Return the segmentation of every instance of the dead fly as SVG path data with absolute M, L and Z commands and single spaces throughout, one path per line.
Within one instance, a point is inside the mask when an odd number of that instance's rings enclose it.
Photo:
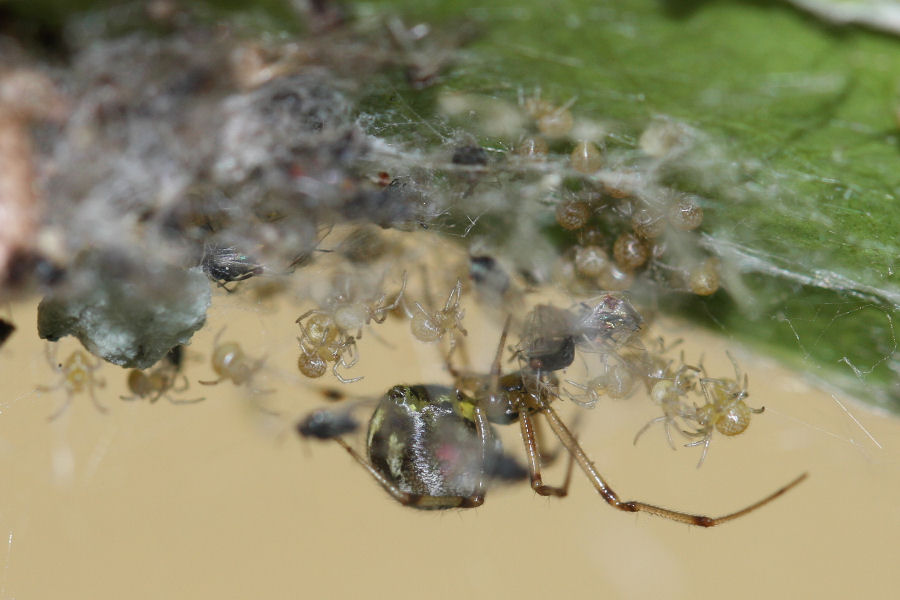
M 235 288 L 228 288 L 226 283 L 243 281 L 253 276 L 263 273 L 264 268 L 247 255 L 232 247 L 219 246 L 206 244 L 200 266 L 210 279 L 227 292 L 232 293 Z
M 575 344 L 574 333 L 575 319 L 569 311 L 549 305 L 537 305 L 526 317 L 520 342 L 516 349 L 516 354 L 523 362 L 525 367 L 535 372 L 550 372 L 565 369 L 574 361 Z
M 303 438 L 331 439 L 358 431 L 359 423 L 350 412 L 340 412 L 328 410 L 320 410 L 310 414 L 297 425 L 296 430 Z
M 748 514 L 782 495 L 805 479 L 805 473 L 767 497 L 736 512 L 715 518 L 675 511 L 637 501 L 622 501 L 601 475 L 569 429 L 550 405 L 556 397 L 554 379 L 551 374 L 538 381 L 533 373 L 524 370 L 501 376 L 500 361 L 509 326 L 507 320 L 489 375 L 465 375 L 451 370 L 456 378 L 456 386 L 427 385 L 395 385 L 380 399 L 370 419 L 366 439 L 366 457 L 359 453 L 339 435 L 319 435 L 348 429 L 331 425 L 344 422 L 327 417 L 323 427 L 312 427 L 309 418 L 298 425 L 298 432 L 307 437 L 329 437 L 340 445 L 397 501 L 406 506 L 422 509 L 472 508 L 483 505 L 487 482 L 506 467 L 497 468 L 497 456 L 503 456 L 493 424 L 510 424 L 518 420 L 526 450 L 532 489 L 540 495 L 561 497 L 567 495 L 569 476 L 561 487 L 544 485 L 541 476 L 542 453 L 535 434 L 535 415 L 542 414 L 570 455 L 569 474 L 573 462 L 577 462 L 602 498 L 613 507 L 626 512 L 647 512 L 664 518 L 702 527 L 712 527 Z

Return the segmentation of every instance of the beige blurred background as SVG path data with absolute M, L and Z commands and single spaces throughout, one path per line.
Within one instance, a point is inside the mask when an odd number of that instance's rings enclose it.
M 750 375 L 751 404 L 767 406 L 744 435 L 731 439 L 715 436 L 705 465 L 697 470 L 698 449 L 669 450 L 661 428 L 651 429 L 636 447 L 632 436 L 659 411 L 642 395 L 626 401 L 603 400 L 593 411 L 579 409 L 581 442 L 620 496 L 716 516 L 745 506 L 808 470 L 810 480 L 760 511 L 719 528 L 703 530 L 649 516 L 621 513 L 606 506 L 578 471 L 568 499 L 539 498 L 524 484 L 491 489 L 485 506 L 469 511 L 419 512 L 396 504 L 334 443 L 301 442 L 288 428 L 297 417 L 322 404 L 319 393 L 296 373 L 296 308 L 249 306 L 219 292 L 206 327 L 191 345 L 185 369 L 192 386 L 182 397 L 207 397 L 197 405 L 120 401 L 127 372 L 107 364 L 97 374 L 107 382 L 98 397 L 111 411 L 103 416 L 82 396 L 55 423 L 46 420 L 64 399 L 64 392 L 38 394 L 35 386 L 56 382 L 35 332 L 35 305 L 12 305 L 9 315 L 20 328 L 0 351 L 0 483 L 0 598 L 134 598 L 461 597 L 724 598 L 890 598 L 900 589 L 900 420 L 872 413 L 849 398 L 816 389 L 764 357 L 752 356 L 730 342 L 686 326 L 665 325 L 666 338 L 683 337 L 688 357 L 703 354 L 710 373 L 730 373 L 724 351 L 730 348 Z M 387 325 L 363 336 L 358 373 L 367 379 L 345 389 L 376 396 L 395 383 L 449 382 L 434 347 L 414 343 L 402 325 Z M 240 340 L 248 354 L 268 357 L 257 387 L 277 390 L 255 400 L 229 383 L 205 389 L 196 380 L 214 378 L 208 362 L 214 333 L 227 324 L 225 338 Z M 473 364 L 486 366 L 497 339 L 497 330 L 467 315 Z M 267 418 L 254 408 L 254 400 L 283 413 L 283 418 Z M 548 469 L 544 480 L 551 484 L 562 479 L 562 462 Z M 62 341 L 60 358 L 79 346 L 70 339 Z M 512 427 L 507 449 L 521 452 Z

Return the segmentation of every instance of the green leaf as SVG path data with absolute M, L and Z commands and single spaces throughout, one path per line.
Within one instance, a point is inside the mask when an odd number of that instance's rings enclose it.
M 836 28 L 778 2 L 663 2 L 644 0 L 621 2 L 519 0 L 438 2 L 381 2 L 371 6 L 435 24 L 475 21 L 481 33 L 439 83 L 443 89 L 474 91 L 514 102 L 520 90 L 528 94 L 539 88 L 544 97 L 560 103 L 577 97 L 572 109 L 577 115 L 615 124 L 616 140 L 633 145 L 643 129 L 658 115 L 687 123 L 702 134 L 703 143 L 672 172 L 672 181 L 709 199 L 703 244 L 724 259 L 729 292 L 706 300 L 672 299 L 677 308 L 737 338 L 755 344 L 879 404 L 900 410 L 894 324 L 900 290 L 894 264 L 898 255 L 900 138 L 896 120 L 900 43 L 892 37 L 857 28 Z M 425 118 L 434 90 L 421 99 L 408 92 L 408 99 Z

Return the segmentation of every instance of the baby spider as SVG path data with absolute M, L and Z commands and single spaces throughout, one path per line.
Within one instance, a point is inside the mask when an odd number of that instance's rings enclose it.
M 682 364 L 678 371 L 672 371 L 670 362 L 664 369 L 662 373 L 650 375 L 656 381 L 652 385 L 650 392 L 651 399 L 663 409 L 663 416 L 653 419 L 644 425 L 635 435 L 633 443 L 636 444 L 643 433 L 656 423 L 663 423 L 668 444 L 675 450 L 675 446 L 671 434 L 671 428 L 674 427 L 678 433 L 690 440 L 692 433 L 679 424 L 679 419 L 683 422 L 697 421 L 697 410 L 695 406 L 689 405 L 681 400 L 689 393 L 697 388 L 697 374 L 701 372 L 698 367 Z
M 613 507 L 625 512 L 644 512 L 691 525 L 711 527 L 742 517 L 782 495 L 805 479 L 806 473 L 766 497 L 738 511 L 716 518 L 676 511 L 637 501 L 622 501 L 605 480 L 551 405 L 556 396 L 552 373 L 543 377 L 543 385 L 537 385 L 536 376 L 531 371 L 519 371 L 504 375 L 500 374 L 500 362 L 509 324 L 507 319 L 489 375 L 462 375 L 450 368 L 457 382 L 453 387 L 437 385 L 395 385 L 381 398 L 371 417 L 366 438 L 366 455 L 359 453 L 338 434 L 353 427 L 339 419 L 325 418 L 323 426 L 314 425 L 314 419 L 306 419 L 298 425 L 298 433 L 306 437 L 331 438 L 342 447 L 397 501 L 406 506 L 423 509 L 474 508 L 484 503 L 487 480 L 507 471 L 496 458 L 503 455 L 493 425 L 519 423 L 526 451 L 532 489 L 541 495 L 562 497 L 568 494 L 568 476 L 561 488 L 544 485 L 540 473 L 542 454 L 535 432 L 535 415 L 542 414 L 570 456 L 570 467 L 577 462 L 602 498 Z
M 321 377 L 326 372 L 328 363 L 332 363 L 332 373 L 342 383 L 352 383 L 358 381 L 363 377 L 345 378 L 338 370 L 339 366 L 347 369 L 352 368 L 358 361 L 358 354 L 356 350 L 356 338 L 341 331 L 329 314 L 321 312 L 312 312 L 300 317 L 296 322 L 300 325 L 301 334 L 298 338 L 301 353 L 298 359 L 298 370 L 305 376 L 311 378 Z M 302 321 L 308 317 L 306 324 Z
M 57 347 L 54 343 L 51 351 L 49 343 L 45 350 L 47 360 L 53 370 L 60 374 L 62 378 L 53 386 L 38 386 L 37 390 L 41 392 L 50 392 L 64 387 L 66 395 L 66 400 L 47 420 L 53 421 L 63 414 L 71 403 L 75 395 L 87 391 L 97 410 L 102 413 L 107 413 L 108 409 L 99 403 L 95 395 L 95 387 L 105 387 L 105 381 L 96 378 L 94 372 L 98 370 L 102 364 L 101 360 L 92 361 L 87 353 L 81 350 L 74 350 L 62 364 L 57 362 Z
M 148 398 L 151 404 L 156 402 L 160 397 L 164 397 L 173 404 L 188 404 L 203 401 L 204 397 L 192 399 L 177 399 L 172 397 L 169 392 L 179 393 L 187 390 L 189 385 L 186 376 L 180 373 L 182 362 L 183 349 L 180 345 L 175 347 L 155 366 L 149 370 L 132 369 L 128 374 L 127 383 L 131 396 L 119 396 L 123 400 L 129 401 Z M 180 375 L 182 381 L 180 386 L 175 387 Z
M 576 102 L 577 98 L 572 98 L 561 106 L 556 106 L 541 98 L 541 92 L 538 88 L 532 97 L 525 99 L 522 90 L 519 91 L 519 105 L 535 122 L 536 126 L 540 133 L 550 138 L 560 138 L 566 136 L 571 130 L 574 124 L 574 119 L 569 109 Z
M 347 379 L 339 373 L 338 367 L 351 368 L 358 362 L 356 340 L 361 338 L 363 327 L 369 323 L 383 323 L 389 314 L 400 306 L 406 286 L 407 277 L 404 271 L 401 287 L 391 302 L 387 303 L 387 294 L 383 293 L 377 298 L 364 301 L 359 299 L 361 294 L 353 285 L 352 277 L 347 274 L 339 275 L 335 282 L 336 293 L 326 302 L 326 309 L 312 309 L 295 319 L 302 331 L 298 339 L 301 353 L 298 359 L 298 368 L 303 375 L 312 378 L 321 377 L 326 372 L 328 363 L 332 363 L 332 371 L 336 378 L 343 383 L 357 382 L 361 377 Z
M 452 331 L 457 330 L 463 335 L 468 335 L 462 324 L 464 313 L 459 304 L 462 291 L 462 280 L 457 280 L 456 285 L 452 288 L 442 309 L 431 312 L 427 311 L 419 302 L 415 303 L 416 312 L 412 315 L 410 324 L 412 334 L 419 340 L 423 342 L 435 342 L 443 338 L 447 333 L 451 334 L 450 343 L 451 349 L 455 346 L 456 338 Z
M 566 390 L 567 397 L 577 404 L 592 409 L 599 401 L 602 396 L 606 395 L 614 399 L 625 399 L 631 395 L 638 380 L 633 367 L 626 359 L 614 352 L 610 352 L 602 357 L 599 373 L 592 378 L 585 384 L 566 379 L 566 383 L 579 389 L 580 393 L 574 394 Z
M 262 367 L 265 360 L 265 356 L 254 360 L 246 355 L 237 341 L 230 341 L 220 344 L 220 338 L 225 328 L 216 333 L 213 344 L 214 349 L 211 358 L 211 365 L 218 378 L 214 380 L 200 380 L 199 383 L 203 385 L 216 385 L 225 380 L 231 380 L 237 387 L 248 383 L 252 388 L 252 380 Z
M 703 445 L 704 449 L 697 466 L 701 467 L 707 454 L 712 434 L 715 430 L 729 437 L 743 433 L 749 425 L 752 415 L 764 412 L 765 406 L 757 409 L 749 407 L 743 400 L 748 397 L 748 378 L 745 373 L 742 378 L 737 362 L 731 354 L 727 353 L 735 371 L 735 378 L 714 378 L 704 377 L 699 380 L 706 402 L 703 406 L 695 409 L 696 414 L 693 419 L 698 426 L 696 430 L 690 433 L 691 437 L 702 438 L 686 445 L 691 446 Z
M 348 335 L 356 330 L 355 339 L 361 339 L 363 326 L 374 322 L 379 324 L 384 322 L 389 314 L 400 306 L 406 285 L 407 277 L 405 271 L 402 276 L 402 283 L 399 291 L 391 302 L 387 303 L 387 294 L 383 293 L 377 298 L 366 301 L 359 299 L 360 293 L 353 287 L 351 275 L 341 275 L 336 278 L 335 286 L 339 291 L 326 302 L 327 310 L 314 309 L 307 311 L 295 321 L 302 326 L 303 319 L 316 315 L 322 315 L 330 319 L 329 328 L 332 324 L 339 333 Z

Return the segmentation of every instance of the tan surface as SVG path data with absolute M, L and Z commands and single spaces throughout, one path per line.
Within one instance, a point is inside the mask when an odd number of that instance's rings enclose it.
M 840 399 L 878 443 L 867 436 L 831 397 L 772 365 L 736 352 L 750 375 L 751 403 L 768 407 L 743 437 L 714 439 L 706 465 L 696 470 L 697 449 L 668 450 L 661 428 L 650 431 L 636 448 L 630 441 L 639 427 L 658 413 L 645 398 L 602 402 L 594 411 L 582 411 L 581 439 L 598 466 L 622 496 L 713 515 L 743 507 L 807 470 L 811 478 L 788 495 L 752 515 L 714 530 L 702 530 L 644 515 L 631 515 L 608 509 L 578 472 L 569 499 L 541 499 L 523 485 L 492 490 L 481 509 L 426 514 L 397 505 L 333 443 L 301 443 L 278 421 L 261 419 L 246 395 L 228 383 L 204 389 L 195 380 L 211 378 L 208 357 L 213 333 L 228 322 L 227 338 L 240 338 L 248 352 L 270 356 L 260 386 L 279 390 L 262 401 L 298 416 L 321 403 L 295 376 L 295 309 L 280 314 L 245 308 L 220 295 L 207 327 L 194 341 L 186 370 L 193 384 L 184 397 L 207 396 L 207 401 L 191 406 L 120 402 L 125 372 L 106 364 L 99 374 L 109 383 L 99 396 L 112 412 L 104 417 L 82 396 L 58 422 L 45 422 L 64 396 L 34 393 L 35 385 L 54 381 L 34 334 L 35 308 L 14 306 L 11 314 L 20 328 L 0 354 L 0 376 L 4 389 L 0 431 L 0 598 L 161 598 L 432 597 L 463 598 L 498 593 L 520 597 L 666 598 L 893 597 L 899 585 L 897 538 L 900 531 L 900 422 L 870 413 L 846 399 Z M 378 330 L 398 347 L 392 350 L 370 335 L 364 335 L 359 373 L 368 378 L 352 388 L 356 393 L 378 393 L 395 382 L 447 381 L 433 347 L 410 344 L 408 332 Z M 728 373 L 724 350 L 735 346 L 685 328 L 669 335 L 686 337 L 689 357 L 705 352 L 710 372 Z M 469 322 L 474 364 L 486 364 L 497 334 Z M 558 464 L 545 477 L 552 484 L 562 476 Z M 78 346 L 67 339 L 60 356 Z

